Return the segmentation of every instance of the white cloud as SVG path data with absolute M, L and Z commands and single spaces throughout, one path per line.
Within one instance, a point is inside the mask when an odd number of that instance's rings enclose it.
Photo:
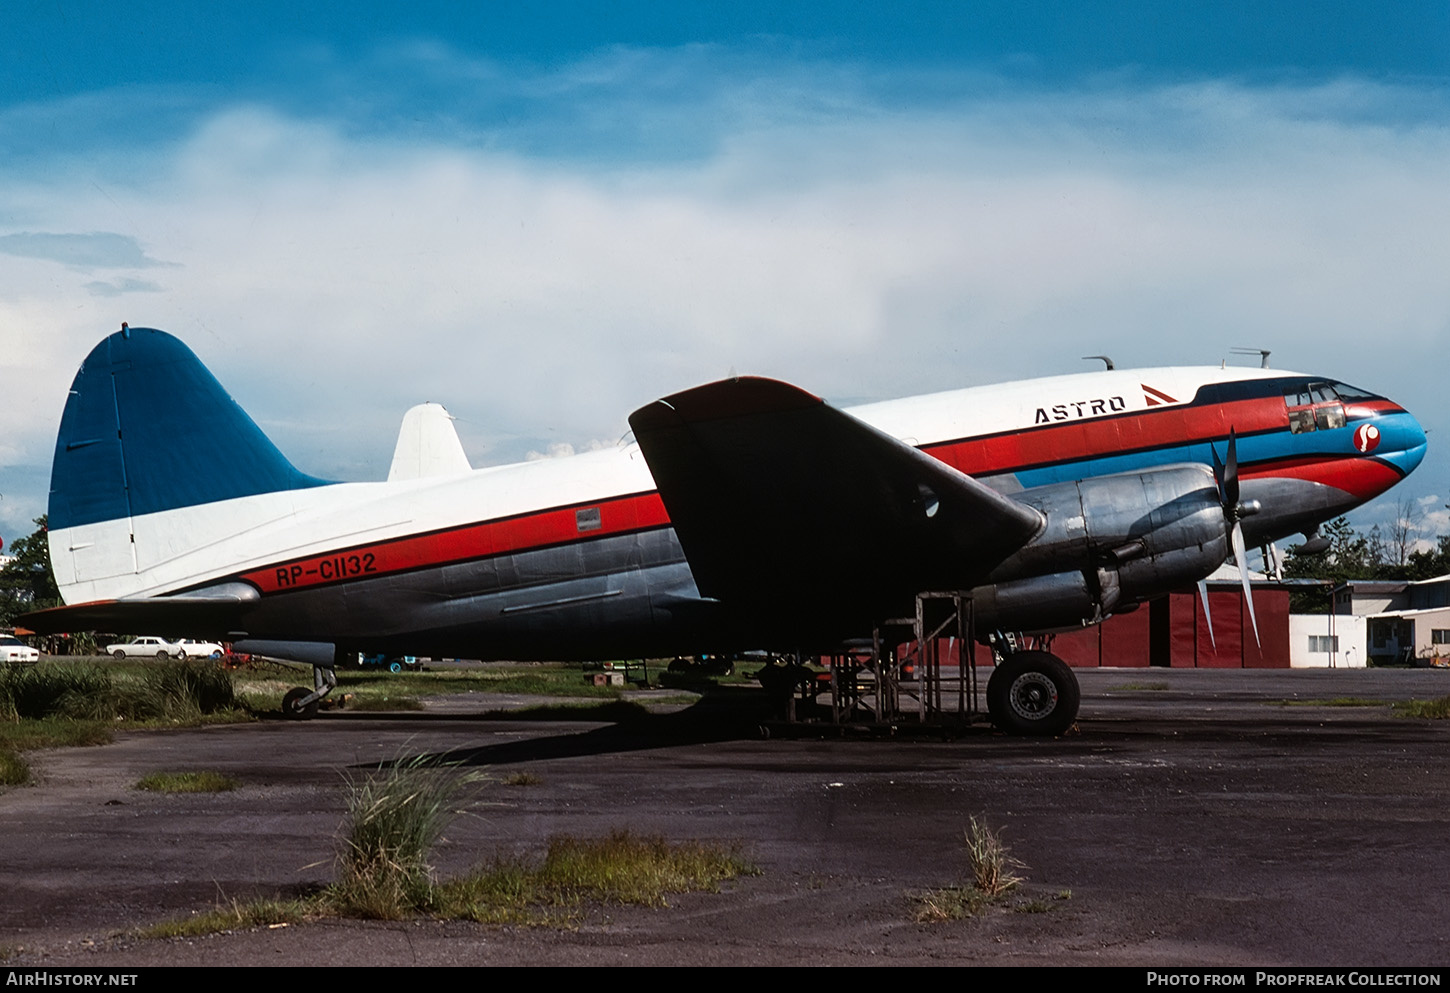
M 14 258 L 0 269 L 0 345 L 23 402 L 0 415 L 8 444 L 38 465 L 46 463 L 67 381 L 88 349 L 123 320 L 181 335 L 302 468 L 325 475 L 382 478 L 402 411 L 422 399 L 447 403 L 476 466 L 624 432 L 627 413 L 657 396 L 735 371 L 781 376 L 827 396 L 860 400 L 1087 368 L 1077 356 L 1108 352 L 1122 365 L 1217 363 L 1234 344 L 1272 348 L 1274 364 L 1317 371 L 1392 394 L 1434 427 L 1442 421 L 1438 363 L 1450 325 L 1449 125 L 1429 112 L 1408 123 L 1384 123 L 1420 95 L 1357 84 L 1261 91 L 1214 83 L 1146 91 L 966 98 L 895 110 L 848 93 L 811 93 L 793 78 L 788 105 L 769 105 L 759 80 L 735 94 L 740 109 L 710 154 L 677 161 L 591 162 L 490 149 L 485 141 L 400 143 L 252 106 L 226 109 L 125 175 L 93 175 L 77 164 L 0 185 L 0 216 L 26 217 L 26 230 L 81 234 L 107 230 L 175 264 L 159 286 L 140 265 L 107 273 L 119 295 L 96 295 L 97 281 L 56 261 Z M 1444 491 L 1450 483 L 1439 464 L 1424 467 L 1425 485 Z

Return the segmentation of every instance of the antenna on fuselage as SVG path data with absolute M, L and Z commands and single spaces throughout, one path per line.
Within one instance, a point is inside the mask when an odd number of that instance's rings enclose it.
M 1094 355 L 1090 356 L 1084 356 L 1082 360 L 1102 360 L 1105 364 L 1107 372 L 1115 369 L 1115 365 L 1113 361 L 1109 356 L 1103 355 Z
M 1261 356 L 1261 368 L 1265 369 L 1269 368 L 1269 358 L 1271 351 L 1267 349 L 1260 349 L 1244 347 L 1231 347 L 1230 352 L 1236 354 L 1243 354 L 1250 355 L 1255 354 Z

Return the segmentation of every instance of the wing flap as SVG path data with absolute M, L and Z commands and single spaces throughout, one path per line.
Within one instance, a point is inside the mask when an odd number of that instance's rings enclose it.
M 710 384 L 664 398 L 637 411 L 629 418 L 702 594 L 734 605 L 785 610 L 833 605 L 843 611 L 884 610 L 925 589 L 969 587 L 1042 529 L 1040 512 L 1004 496 L 939 461 L 788 384 L 761 378 L 740 378 Z

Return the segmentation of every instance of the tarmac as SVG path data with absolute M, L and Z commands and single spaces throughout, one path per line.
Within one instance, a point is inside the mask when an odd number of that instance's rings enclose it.
M 1394 717 L 1389 706 L 1327 706 L 1335 698 L 1389 701 L 1450 695 L 1450 670 L 1142 670 L 1080 670 L 1084 698 L 1077 727 L 1062 739 L 1024 740 L 973 727 L 949 740 L 940 735 L 760 736 L 758 722 L 702 706 L 624 726 L 483 715 L 493 698 L 452 698 L 415 714 L 325 714 L 308 723 L 278 721 L 118 735 L 113 745 L 26 753 L 39 782 L 0 793 L 0 964 L 7 966 L 265 965 L 784 965 L 1444 966 L 1450 963 L 1449 722 Z M 610 906 L 589 911 L 574 929 L 485 926 L 471 923 L 326 921 L 184 939 L 137 939 L 135 928 L 240 900 L 309 891 L 330 881 L 344 809 L 344 778 L 386 760 L 416 755 L 442 756 L 489 774 L 473 805 L 449 827 L 434 864 L 444 877 L 501 852 L 537 852 L 551 835 L 598 836 L 614 830 L 740 845 L 762 871 L 711 892 L 672 897 L 665 908 Z M 973 816 L 1000 830 L 1027 881 L 1003 903 L 967 920 L 917 923 L 913 895 L 968 879 L 962 832 Z M 159 796 L 132 787 L 147 772 L 214 769 L 241 781 L 232 793 Z M 533 785 L 504 785 L 515 772 L 529 772 Z

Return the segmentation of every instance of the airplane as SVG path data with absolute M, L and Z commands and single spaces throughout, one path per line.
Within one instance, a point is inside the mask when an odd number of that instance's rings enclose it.
M 1058 735 L 1075 721 L 1079 697 L 1072 670 L 1049 652 L 1016 650 L 1011 633 L 1075 629 L 1199 581 L 1245 549 L 1303 532 L 1312 550 L 1325 544 L 1317 527 L 1387 490 L 1423 461 L 1427 437 L 1415 419 L 1392 400 L 1326 377 L 1244 367 L 1107 370 L 919 396 L 840 410 L 783 381 L 736 376 L 649 402 L 629 416 L 633 437 L 610 450 L 473 470 L 441 406 L 409 411 L 387 482 L 330 482 L 296 470 L 183 343 L 160 329 L 122 327 L 95 347 L 77 372 L 61 421 L 52 470 L 47 541 L 64 605 L 26 616 L 32 630 L 180 630 L 314 665 L 314 687 L 289 690 L 282 711 L 307 718 L 335 685 L 334 663 L 357 652 L 523 660 L 578 660 L 766 650 L 787 654 L 831 654 L 884 619 L 908 615 L 922 591 L 969 591 L 981 635 L 999 656 L 986 689 L 990 719 L 1008 733 Z

